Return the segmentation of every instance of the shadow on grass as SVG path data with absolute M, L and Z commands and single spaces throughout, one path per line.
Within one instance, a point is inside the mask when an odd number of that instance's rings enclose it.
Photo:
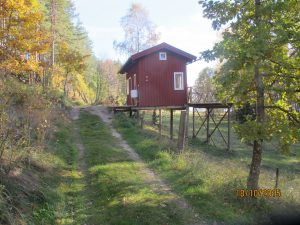
M 57 214 L 57 219 L 56 224 L 84 224 L 86 220 L 87 216 L 86 205 L 86 198 L 84 193 L 86 192 L 86 185 L 85 187 L 86 178 L 84 175 L 82 170 L 78 166 L 78 150 L 76 146 L 76 138 L 75 131 L 76 127 L 74 123 L 68 123 L 60 125 L 58 130 L 55 134 L 56 142 L 52 145 L 55 150 L 55 155 L 61 159 L 61 164 L 59 174 L 59 179 L 55 178 L 56 182 L 56 186 L 55 188 L 60 195 L 61 201 L 58 205 Z
M 259 224 L 264 222 L 268 222 L 273 206 L 285 204 L 281 199 L 275 203 L 263 200 L 255 201 L 250 201 L 238 198 L 235 192 L 239 189 L 245 189 L 247 170 L 245 167 L 251 160 L 251 146 L 246 146 L 245 148 L 237 143 L 233 145 L 238 147 L 231 152 L 201 143 L 199 139 L 196 139 L 191 142 L 191 151 L 184 152 L 183 154 L 175 154 L 169 146 L 169 141 L 159 137 L 156 131 L 142 130 L 135 125 L 131 119 L 118 115 L 114 121 L 114 125 L 127 141 L 152 168 L 162 176 L 177 193 L 187 199 L 195 208 L 199 214 L 205 217 L 213 223 L 216 221 L 223 223 L 234 224 Z M 277 158 L 268 152 L 267 153 L 266 159 L 271 158 L 273 162 L 267 162 L 266 165 L 271 166 Z M 199 150 L 206 154 L 198 154 Z M 296 159 L 295 163 L 299 162 Z
M 189 141 L 189 146 L 191 146 L 193 150 L 198 151 L 196 150 L 200 151 L 199 150 L 215 157 L 226 158 L 232 158 L 237 156 L 237 152 L 235 151 L 229 151 L 225 148 L 219 147 L 214 147 L 216 146 L 206 144 L 203 140 L 201 140 L 198 138 L 190 138 Z
M 117 162 L 103 165 L 96 165 L 90 168 L 91 175 L 90 184 L 90 189 L 88 194 L 88 198 L 91 199 L 91 210 L 89 213 L 94 216 L 89 217 L 89 222 L 93 224 L 97 223 L 114 224 L 126 224 L 130 225 L 147 224 L 184 224 L 184 218 L 181 211 L 174 204 L 174 196 L 167 194 L 158 194 L 153 191 L 150 186 L 146 184 L 144 179 L 139 172 L 141 169 L 139 164 L 134 162 Z
M 168 224 L 172 224 L 176 225 L 185 224 L 187 216 L 176 206 L 174 196 L 168 193 L 156 193 L 146 179 L 142 171 L 142 165 L 131 160 L 124 149 L 120 148 L 117 140 L 112 136 L 110 131 L 99 118 L 86 112 L 81 112 L 78 124 L 82 140 L 86 151 L 87 164 L 89 168 L 89 172 L 87 176 L 87 187 L 84 193 L 87 200 L 87 223 L 92 224 L 123 225 L 121 224 L 135 225 L 146 224 L 144 225 Z M 132 126 L 131 122 L 126 122 L 125 126 Z M 148 147 L 149 157 L 153 155 Z M 144 143 L 146 147 L 152 143 Z

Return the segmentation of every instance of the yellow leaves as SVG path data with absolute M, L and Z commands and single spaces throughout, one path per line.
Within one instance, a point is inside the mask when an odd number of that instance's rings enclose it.
M 42 31 L 40 26 L 42 17 L 40 10 L 40 5 L 38 0 L 4 0 L 0 13 L 0 20 L 5 21 L 0 28 L 0 41 L 3 45 L 0 47 L 3 57 L 0 63 L 1 67 L 13 73 L 20 74 L 26 72 L 37 72 L 41 73 L 41 69 L 39 63 L 35 60 L 35 55 L 46 51 L 49 45 L 49 41 L 47 41 L 48 35 Z M 34 57 L 24 60 L 24 56 L 27 52 Z
M 22 60 L 18 58 L 10 58 L 1 62 L 0 63 L 0 67 L 5 70 L 10 71 L 16 74 L 21 74 L 25 72 L 33 72 L 42 73 L 41 68 L 39 64 L 40 63 L 35 60 L 36 59 Z M 22 58 L 24 58 L 23 56 Z
M 64 75 L 65 72 L 63 68 L 59 66 L 55 65 L 54 67 L 53 65 L 53 68 L 51 72 L 52 74 L 51 79 L 51 83 L 53 87 L 58 88 L 58 89 L 63 87 Z
M 39 64 L 36 60 L 30 59 L 31 60 L 27 60 L 23 65 L 23 68 L 24 70 L 29 72 L 33 71 L 36 72 L 40 72 L 40 69 Z
M 4 5 L 6 6 L 5 8 L 7 9 L 9 13 L 13 12 L 17 17 L 21 19 L 24 18 L 26 19 L 30 15 L 32 19 L 41 17 L 41 13 L 39 12 L 40 6 L 39 2 L 36 0 L 3 0 L 5 1 Z

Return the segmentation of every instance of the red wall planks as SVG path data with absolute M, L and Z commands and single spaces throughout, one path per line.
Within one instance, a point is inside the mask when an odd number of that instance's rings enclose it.
M 171 51 L 162 49 L 158 51 L 142 57 L 137 60 L 129 69 L 127 73 L 127 79 L 131 78 L 130 86 L 130 90 L 134 88 L 133 86 L 134 78 L 133 78 L 136 73 L 136 80 L 139 97 L 137 102 L 134 102 L 130 95 L 130 91 L 127 97 L 127 105 L 137 105 L 141 107 L 171 106 L 184 106 L 187 102 L 187 78 L 186 67 L 187 59 Z M 174 72 L 183 72 L 184 78 L 184 90 L 174 90 Z M 159 52 L 167 52 L 167 60 L 159 60 Z

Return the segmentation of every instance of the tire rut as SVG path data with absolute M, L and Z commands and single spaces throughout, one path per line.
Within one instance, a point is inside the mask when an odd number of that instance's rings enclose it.
M 161 194 L 168 194 L 174 197 L 174 202 L 179 209 L 183 210 L 188 213 L 192 217 L 190 222 L 187 223 L 190 225 L 203 225 L 208 224 L 200 219 L 198 214 L 194 210 L 187 202 L 185 199 L 179 196 L 174 192 L 172 190 L 166 183 L 163 179 L 156 175 L 154 171 L 147 166 L 145 162 L 141 159 L 134 149 L 130 147 L 126 141 L 122 138 L 121 134 L 116 131 L 112 125 L 112 116 L 106 108 L 102 106 L 91 106 L 84 109 L 91 113 L 97 116 L 108 126 L 111 131 L 112 135 L 116 138 L 119 143 L 119 146 L 123 148 L 128 154 L 131 159 L 137 162 L 142 165 L 142 170 L 140 171 L 144 176 L 147 182 L 156 193 Z

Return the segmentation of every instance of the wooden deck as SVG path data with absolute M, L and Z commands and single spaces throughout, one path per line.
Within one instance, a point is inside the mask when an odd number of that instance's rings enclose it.
M 234 105 L 232 103 L 228 103 L 224 104 L 225 103 L 188 103 L 187 105 L 183 106 L 154 106 L 149 107 L 129 106 L 112 106 L 108 107 L 111 111 L 118 112 L 124 112 L 142 110 L 172 110 L 185 110 L 188 108 L 186 107 L 201 108 L 207 109 L 218 108 L 223 108 L 225 109 L 230 108 Z
M 147 107 L 129 106 L 111 106 L 107 108 L 115 113 L 118 112 L 126 112 L 142 110 L 186 110 L 186 106 L 165 106 Z
M 115 112 L 113 113 L 120 112 L 127 112 L 132 111 L 131 106 L 110 106 L 106 108 L 110 109 L 108 110 Z
M 189 103 L 188 105 L 189 107 L 198 108 L 212 109 L 213 108 L 222 108 L 226 109 L 227 108 L 231 108 L 233 105 L 233 103 Z

